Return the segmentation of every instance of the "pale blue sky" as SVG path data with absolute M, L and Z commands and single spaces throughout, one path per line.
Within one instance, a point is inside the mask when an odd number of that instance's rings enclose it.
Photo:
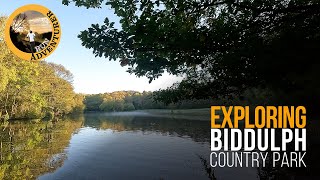
M 171 85 L 179 79 L 179 78 L 171 76 L 167 74 L 153 82 L 150 85 L 147 78 L 138 78 L 126 72 L 127 67 L 121 67 L 119 62 L 110 61 L 104 58 L 95 58 L 91 51 L 81 46 L 81 42 L 77 37 L 80 31 L 87 29 L 91 24 L 102 23 L 107 16 L 112 21 L 118 22 L 118 17 L 113 14 L 113 10 L 107 7 L 100 9 L 89 9 L 77 7 L 71 4 L 68 6 L 62 5 L 62 0 L 18 0 L 10 1 L 0 0 L 0 14 L 9 16 L 12 12 L 23 5 L 32 4 L 39 4 L 45 6 L 53 11 L 60 21 L 62 28 L 62 38 L 58 48 L 51 56 L 46 59 L 46 61 L 62 64 L 74 74 L 74 83 L 75 91 L 79 93 L 97 93 L 110 92 L 120 90 L 153 91 L 161 88 L 163 89 Z M 119 23 L 115 25 L 119 28 Z

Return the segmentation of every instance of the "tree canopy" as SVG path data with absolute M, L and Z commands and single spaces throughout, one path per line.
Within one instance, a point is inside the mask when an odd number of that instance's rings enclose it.
M 152 1 L 148 0 L 63 0 L 64 4 L 74 3 L 78 6 L 84 6 L 88 8 L 99 8 L 106 5 L 112 8 L 116 15 L 120 17 L 121 29 L 116 29 L 113 22 L 106 18 L 103 24 L 95 24 L 80 33 L 79 37 L 82 41 L 82 45 L 93 50 L 93 53 L 97 56 L 119 61 L 122 66 L 128 66 L 128 73 L 133 73 L 138 76 L 145 76 L 149 78 L 150 82 L 162 75 L 166 71 L 175 75 L 185 75 L 185 80 L 157 93 L 156 99 L 167 103 L 174 102 L 184 99 L 194 99 L 209 98 L 241 92 L 246 89 L 257 86 L 270 88 L 274 91 L 290 92 L 304 99 L 311 96 L 319 95 L 319 83 L 312 77 L 319 76 L 319 62 L 314 62 L 320 49 L 320 3 L 316 0 L 245 0 L 241 1 L 235 0 L 156 0 Z
M 95 94 L 90 94 L 85 96 L 84 105 L 85 103 L 85 112 L 96 112 L 100 111 L 107 112 L 140 110 L 151 109 L 168 109 L 166 108 L 175 109 L 183 109 L 202 108 L 206 108 L 213 104 L 218 102 L 211 100 L 198 100 L 194 101 L 190 100 L 185 100 L 178 103 L 173 103 L 166 105 L 160 102 L 156 102 L 154 99 L 154 92 L 149 92 L 145 91 L 141 93 L 136 91 L 116 91 L 111 93 Z
M 72 84 L 73 75 L 61 65 L 53 64 L 55 63 L 40 62 L 40 63 L 21 60 L 10 51 L 4 42 L 0 42 L 0 123 L 5 119 L 4 116 L 11 118 L 42 118 L 46 116 L 53 116 L 67 114 L 76 111 L 78 112 L 83 110 L 84 108 L 83 102 L 84 96 L 75 93 Z M 4 17 L 0 17 L 0 37 L 3 37 L 3 31 L 6 18 Z

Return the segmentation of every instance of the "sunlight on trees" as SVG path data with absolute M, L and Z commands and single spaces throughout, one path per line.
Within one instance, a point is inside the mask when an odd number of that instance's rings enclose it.
M 100 94 L 86 95 L 84 101 L 85 107 L 85 111 L 100 111 L 109 112 L 130 111 L 134 110 L 157 109 L 180 109 L 203 108 L 207 108 L 211 105 L 215 103 L 219 103 L 221 102 L 210 100 L 185 100 L 178 103 L 172 103 L 167 105 L 161 102 L 156 102 L 154 98 L 155 92 L 149 92 L 145 91 L 141 93 L 142 92 L 130 91 L 116 91 L 116 92 Z
M 83 100 L 84 96 L 75 94 L 72 87 L 73 76 L 70 71 L 67 70 L 61 65 L 43 62 L 37 63 L 26 61 L 20 59 L 10 52 L 5 43 L 6 42 L 0 42 L 0 113 L 3 115 L 9 115 L 10 119 L 33 118 L 42 118 L 48 116 L 57 116 L 71 113 L 75 111 L 79 112 L 84 109 Z M 6 17 L 0 17 L 0 36 L 3 37 L 3 31 Z

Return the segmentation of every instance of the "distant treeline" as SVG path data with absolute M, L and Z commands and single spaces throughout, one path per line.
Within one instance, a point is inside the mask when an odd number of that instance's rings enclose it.
M 115 91 L 117 92 L 90 95 L 86 95 L 84 102 L 85 106 L 85 111 L 101 111 L 105 112 L 126 111 L 138 110 L 149 109 L 179 109 L 202 108 L 209 108 L 212 104 L 212 100 L 185 100 L 177 103 L 166 105 L 160 102 L 156 102 L 153 97 L 153 92 L 149 92 L 143 91 L 145 92 L 129 91 Z

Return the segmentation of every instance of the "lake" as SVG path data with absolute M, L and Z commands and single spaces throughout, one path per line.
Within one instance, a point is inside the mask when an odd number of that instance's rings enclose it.
M 1 152 L 0 179 L 38 179 L 42 180 L 55 179 L 152 179 L 159 180 L 174 179 L 195 180 L 209 179 L 206 170 L 206 165 L 209 166 L 210 148 L 210 121 L 185 119 L 158 115 L 140 112 L 130 113 L 92 113 L 81 116 L 59 120 L 47 121 L 36 120 L 30 121 L 14 121 L 1 133 Z M 246 179 L 257 179 L 256 169 L 244 168 L 217 168 L 214 175 L 219 179 L 233 179 L 238 176 L 246 177 Z

